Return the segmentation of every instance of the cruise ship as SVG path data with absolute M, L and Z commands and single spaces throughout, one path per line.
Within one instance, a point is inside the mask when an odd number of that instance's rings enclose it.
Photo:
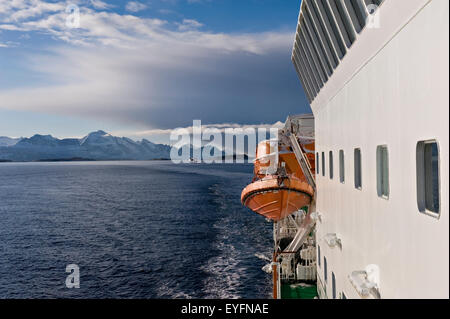
M 302 0 L 292 55 L 292 61 L 313 114 L 289 117 L 277 140 L 266 141 L 258 145 L 254 180 L 242 193 L 242 204 L 274 222 L 274 253 L 271 265 L 274 298 L 384 299 L 449 298 L 449 8 L 449 0 Z

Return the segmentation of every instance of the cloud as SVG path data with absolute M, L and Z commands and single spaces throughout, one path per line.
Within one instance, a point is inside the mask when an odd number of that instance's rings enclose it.
M 147 7 L 148 6 L 144 4 L 136 1 L 131 1 L 126 4 L 126 10 L 132 12 L 138 12 L 146 9 Z
M 183 19 L 182 23 L 178 23 L 178 30 L 183 31 L 195 30 L 200 28 L 204 25 L 203 24 L 195 20 L 191 19 Z
M 100 0 L 90 0 L 92 6 L 96 9 L 109 9 L 113 7 L 115 7 L 114 6 L 104 2 Z
M 224 147 L 223 142 L 227 139 L 240 138 L 256 139 L 259 141 L 269 138 L 270 134 L 274 134 L 272 130 L 278 131 L 286 126 L 283 122 L 279 121 L 273 124 L 252 124 L 244 125 L 236 123 L 206 124 L 201 125 L 203 137 L 206 140 L 202 143 L 206 144 L 209 134 L 220 134 L 223 140 L 214 140 L 214 144 L 220 148 Z M 192 138 L 193 130 L 193 126 L 188 126 L 186 127 L 180 127 L 172 129 L 154 129 L 139 131 L 118 131 L 112 132 L 112 135 L 117 136 L 126 136 L 137 141 L 145 138 L 156 143 L 171 145 L 175 144 L 178 140 L 177 139 L 178 133 L 184 134 L 189 133 Z M 252 149 L 247 149 L 247 154 L 252 154 L 256 150 Z
M 17 47 L 18 45 L 18 43 L 13 41 L 9 41 L 5 42 L 0 42 L 0 48 L 10 48 Z
M 230 129 L 240 129 L 244 130 L 249 129 L 265 129 L 270 130 L 271 128 L 282 129 L 285 124 L 279 121 L 273 124 L 245 124 L 231 123 L 209 124 L 202 124 L 202 130 L 211 129 L 215 129 L 221 133 L 225 133 L 225 130 Z M 142 136 L 165 135 L 169 135 L 175 130 L 181 129 L 190 133 L 191 135 L 193 132 L 193 126 L 188 126 L 186 127 L 180 127 L 173 129 L 153 129 L 141 131 L 126 131 L 116 132 L 112 135 L 128 136 L 137 137 Z
M 0 29 L 4 30 L 15 31 L 19 31 L 23 30 L 23 29 L 15 25 L 9 24 L 2 24 L 1 26 L 0 24 Z
M 186 19 L 177 24 L 158 19 L 142 18 L 131 15 L 97 11 L 81 7 L 81 28 L 72 30 L 65 26 L 66 12 L 48 11 L 37 18 L 25 18 L 7 22 L 8 17 L 0 15 L 0 29 L 14 28 L 27 32 L 31 31 L 49 35 L 67 43 L 40 49 L 41 53 L 29 52 L 21 62 L 32 72 L 47 80 L 45 84 L 37 82 L 6 90 L 0 89 L 0 109 L 8 109 L 111 120 L 144 128 L 155 128 L 164 129 L 188 125 L 194 119 L 200 119 L 205 123 L 269 123 L 283 119 L 290 113 L 307 111 L 301 108 L 306 102 L 290 61 L 290 55 L 293 36 L 292 32 L 271 32 L 226 34 L 198 30 L 202 23 Z M 13 0 L 23 5 L 15 11 L 27 10 L 26 1 Z M 0 6 L 0 10 L 13 10 Z
M 4 3 L 0 4 L 0 14 L 5 16 L 1 19 L 5 22 L 17 22 L 36 17 L 41 16 L 44 14 L 49 13 L 59 12 L 65 10 L 67 4 L 63 2 L 54 3 L 37 0 L 12 0 L 10 1 L 4 1 Z

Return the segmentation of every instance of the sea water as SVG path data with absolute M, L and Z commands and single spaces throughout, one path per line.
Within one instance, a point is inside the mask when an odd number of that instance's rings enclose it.
M 167 161 L 144 162 L 81 162 L 59 163 L 0 163 L 0 298 L 269 298 L 271 289 L 271 276 L 262 270 L 272 249 L 272 227 L 265 219 L 251 212 L 240 204 L 240 191 L 250 182 L 252 175 L 252 164 L 223 164 L 218 165 L 192 164 L 177 165 Z M 73 264 L 79 268 L 80 288 L 66 288 L 66 266 Z

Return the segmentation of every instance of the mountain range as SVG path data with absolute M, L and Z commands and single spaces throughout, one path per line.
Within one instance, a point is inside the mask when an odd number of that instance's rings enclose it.
M 7 137 L 0 137 L 0 161 L 32 161 L 83 160 L 142 160 L 169 159 L 171 147 L 167 145 L 159 144 L 155 144 L 145 139 L 137 142 L 125 137 L 117 137 L 100 130 L 100 131 L 93 132 L 80 139 L 73 138 L 59 139 L 49 135 L 41 135 L 37 134 L 29 138 L 20 138 L 16 139 Z

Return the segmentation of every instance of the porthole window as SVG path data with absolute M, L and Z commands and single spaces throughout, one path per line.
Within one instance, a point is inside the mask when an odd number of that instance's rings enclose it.
M 417 144 L 416 153 L 416 157 L 417 191 L 417 198 L 419 211 L 423 213 L 427 213 L 435 216 L 439 216 L 440 212 L 440 175 L 439 148 L 437 143 L 434 139 L 430 141 L 422 141 Z
M 345 183 L 345 155 L 343 150 L 340 150 L 339 153 L 339 173 L 340 183 Z
M 320 268 L 321 264 L 321 255 L 320 246 L 317 246 L 317 250 L 318 254 L 317 259 L 318 257 L 318 265 Z
M 333 164 L 334 166 L 333 159 L 333 153 L 331 150 L 329 153 L 329 171 L 330 179 L 333 179 L 334 177 L 334 169 Z
M 316 164 L 315 162 L 316 168 L 316 173 L 319 174 L 320 172 L 320 168 L 319 170 L 320 166 L 319 159 L 319 154 L 317 151 L 316 156 Z
M 334 272 L 332 272 L 332 299 L 336 299 L 336 280 Z
M 325 154 L 326 153 L 322 152 L 322 176 L 325 177 L 325 169 L 326 171 L 325 164 Z
M 379 197 L 385 198 L 389 198 L 389 163 L 388 150 L 387 146 L 378 146 L 376 155 L 377 159 L 376 161 L 377 165 L 377 192 Z
M 358 148 L 354 150 L 354 178 L 355 188 L 361 190 L 362 188 L 362 165 L 361 160 L 362 162 L 361 153 L 361 149 Z

